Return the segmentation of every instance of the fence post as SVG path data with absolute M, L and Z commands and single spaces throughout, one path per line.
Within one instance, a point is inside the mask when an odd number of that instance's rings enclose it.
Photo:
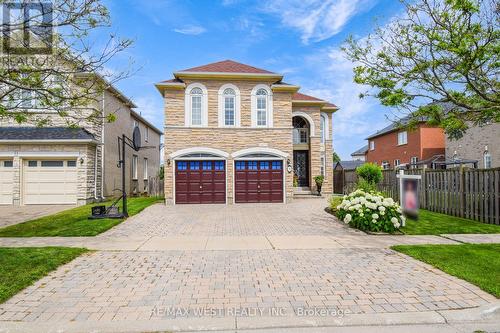
M 422 201 L 423 205 L 421 205 L 422 208 L 427 209 L 427 190 L 426 171 L 427 165 L 424 164 L 423 167 L 421 174 L 421 181 L 422 187 L 423 199 Z

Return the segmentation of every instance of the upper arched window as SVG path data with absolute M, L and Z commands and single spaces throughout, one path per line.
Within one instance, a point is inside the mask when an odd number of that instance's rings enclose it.
M 203 93 L 201 89 L 199 88 L 193 88 L 190 93 L 191 97 L 191 124 L 194 125 L 202 125 L 202 97 Z
M 186 88 L 185 105 L 185 109 L 186 113 L 185 122 L 186 126 L 207 126 L 208 120 L 207 91 L 205 87 L 201 84 L 193 83 Z
M 257 98 L 257 126 L 266 126 L 267 124 L 267 91 L 262 88 L 258 90 L 256 94 Z
M 252 115 L 252 126 L 257 127 L 273 127 L 272 97 L 272 93 L 268 85 L 261 84 L 254 87 L 252 91 L 252 99 L 251 103 Z
M 218 122 L 220 127 L 240 127 L 240 92 L 237 86 L 229 83 L 223 85 L 219 88 L 218 95 Z
M 324 113 L 321 113 L 320 118 L 320 127 L 321 143 L 325 144 L 324 143 L 329 139 L 329 132 L 328 119 L 328 115 Z
M 227 126 L 234 126 L 235 124 L 235 113 L 236 95 L 235 91 L 231 88 L 226 88 L 223 93 L 224 105 L 224 125 Z

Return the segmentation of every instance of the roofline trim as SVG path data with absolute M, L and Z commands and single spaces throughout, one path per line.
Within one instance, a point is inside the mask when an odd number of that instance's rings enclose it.
M 174 77 L 179 78 L 185 77 L 208 78 L 212 77 L 225 78 L 240 78 L 242 77 L 258 79 L 263 79 L 267 78 L 271 79 L 277 79 L 281 80 L 283 77 L 283 75 L 274 73 L 252 73 L 230 72 L 199 72 L 179 71 L 173 73 Z
M 274 91 L 287 91 L 296 92 L 300 90 L 300 86 L 296 85 L 288 85 L 276 84 L 272 84 L 270 88 Z
M 131 110 L 131 116 L 137 118 L 141 121 L 147 125 L 152 129 L 159 134 L 160 134 L 160 138 L 163 134 L 164 133 L 157 128 L 150 122 L 137 112 L 133 110 Z
M 20 139 L 0 139 L 0 143 L 15 143 L 19 144 L 38 143 L 89 143 L 98 144 L 100 143 L 95 140 L 91 139 L 30 139 L 26 140 Z

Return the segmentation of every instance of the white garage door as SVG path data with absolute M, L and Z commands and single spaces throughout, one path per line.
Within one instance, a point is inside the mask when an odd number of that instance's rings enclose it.
M 13 187 L 13 181 L 14 175 L 13 160 L 0 160 L 0 205 L 4 205 L 8 204 L 9 205 L 13 203 L 13 193 L 12 195 Z
M 77 175 L 76 160 L 25 160 L 23 170 L 23 203 L 28 205 L 31 204 L 76 204 L 77 200 Z

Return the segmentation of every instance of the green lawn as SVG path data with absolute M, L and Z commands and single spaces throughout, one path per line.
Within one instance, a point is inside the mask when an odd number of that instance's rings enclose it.
M 33 220 L 0 229 L 0 237 L 35 237 L 58 236 L 95 236 L 105 231 L 122 222 L 124 219 L 111 219 L 89 220 L 88 217 L 91 213 L 90 207 L 100 204 L 92 204 L 71 209 Z M 137 214 L 147 207 L 162 200 L 161 198 L 153 197 L 137 197 L 128 199 L 128 211 L 130 216 Z M 111 202 L 106 203 L 108 206 Z
M 42 248 L 0 248 L 0 303 L 2 303 L 18 292 L 44 276 L 61 265 L 67 263 L 87 251 L 86 249 L 76 248 L 50 247 Z
M 400 230 L 406 234 L 413 235 L 427 235 L 450 234 L 468 234 L 475 233 L 479 234 L 496 233 L 500 233 L 500 226 L 496 225 L 487 224 L 467 219 L 452 216 L 433 212 L 425 210 L 419 210 L 419 220 L 407 219 L 406 226 Z
M 418 245 L 414 246 L 406 245 L 393 246 L 392 249 L 404 253 L 429 264 L 447 273 L 467 281 L 479 287 L 485 291 L 492 294 L 500 299 L 500 244 L 461 244 L 459 245 Z

